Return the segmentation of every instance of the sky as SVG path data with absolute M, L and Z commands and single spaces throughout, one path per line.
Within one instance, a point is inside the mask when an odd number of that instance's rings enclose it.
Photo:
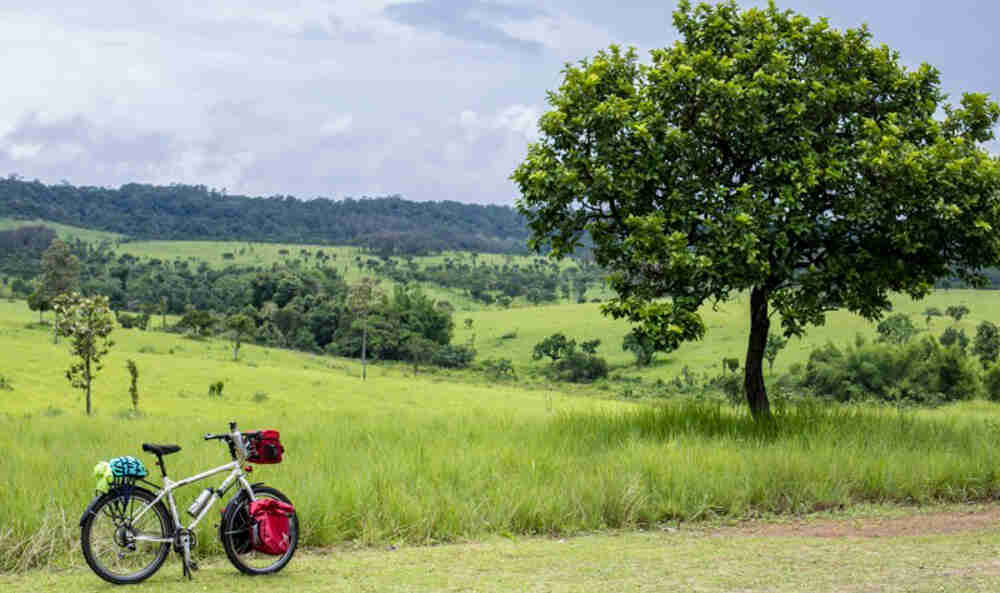
M 195 184 L 251 196 L 290 195 L 305 199 L 397 195 L 414 200 L 445 200 L 512 205 L 518 193 L 509 176 L 537 136 L 537 120 L 546 108 L 546 92 L 559 86 L 563 64 L 591 56 L 611 43 L 636 46 L 642 55 L 677 40 L 671 17 L 675 1 L 517 0 L 234 0 L 108 1 L 0 0 L 0 69 L 5 81 L 0 102 L 0 174 L 57 183 L 117 187 L 124 183 Z M 813 18 L 826 17 L 839 29 L 868 24 L 876 41 L 897 49 L 907 66 L 927 62 L 942 70 L 942 86 L 956 102 L 963 91 L 987 92 L 1000 99 L 1000 78 L 994 32 L 1000 23 L 1000 2 L 987 0 L 782 0 L 778 4 Z

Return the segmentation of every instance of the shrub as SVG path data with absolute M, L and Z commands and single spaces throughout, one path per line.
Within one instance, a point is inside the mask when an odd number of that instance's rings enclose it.
M 888 342 L 895 344 L 902 344 L 907 342 L 920 331 L 913 323 L 909 316 L 901 313 L 891 316 L 880 322 L 877 327 L 877 331 L 879 335 L 879 341 Z
M 267 393 L 258 391 L 252 396 L 252 400 L 256 403 L 262 403 L 268 400 L 268 396 Z
M 482 361 L 481 365 L 487 376 L 496 380 L 507 379 L 517 379 L 516 373 L 510 360 L 502 358 L 500 359 L 489 359 Z
M 0 390 L 8 391 L 12 391 L 13 389 L 11 381 L 6 377 L 4 375 L 0 375 Z
M 894 403 L 919 403 L 930 404 L 971 398 L 979 394 L 982 387 L 975 365 L 958 347 L 943 347 L 931 337 L 906 345 L 878 344 L 852 346 L 843 351 L 831 344 L 815 350 L 810 355 L 803 384 L 817 395 L 840 401 L 850 401 L 871 398 Z
M 580 383 L 588 383 L 608 375 L 608 364 L 603 358 L 587 353 L 574 351 L 553 363 L 550 369 L 551 374 L 556 380 Z
M 448 344 L 440 347 L 435 353 L 432 360 L 435 365 L 446 368 L 466 368 L 471 364 L 476 355 L 476 351 L 473 347 L 464 345 L 456 346 Z
M 986 396 L 993 401 L 1000 401 L 1000 365 L 994 364 L 984 373 L 983 380 Z
M 210 384 L 208 394 L 211 397 L 222 397 L 223 393 L 224 386 L 224 382 L 220 380 Z
M 956 345 L 961 351 L 965 352 L 970 341 L 964 329 L 958 330 L 953 327 L 948 327 L 942 334 L 939 339 L 939 342 L 946 347 Z

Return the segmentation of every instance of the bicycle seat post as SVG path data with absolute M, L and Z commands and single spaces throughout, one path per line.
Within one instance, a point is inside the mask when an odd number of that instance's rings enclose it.
M 162 477 L 166 478 L 167 474 L 163 460 L 162 455 L 158 453 L 156 453 L 157 460 L 156 464 L 158 465 L 161 470 Z

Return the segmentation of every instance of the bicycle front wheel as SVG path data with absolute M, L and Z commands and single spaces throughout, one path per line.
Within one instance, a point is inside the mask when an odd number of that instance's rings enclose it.
M 249 512 L 249 499 L 241 494 L 232 500 L 225 510 L 219 532 L 220 538 L 227 555 L 232 564 L 243 573 L 251 575 L 269 574 L 278 572 L 290 561 L 297 547 L 299 532 L 297 515 L 289 516 L 289 546 L 283 555 L 271 555 L 255 550 L 253 544 L 253 520 Z M 290 503 L 289 499 L 276 489 L 265 486 L 255 485 L 253 491 L 255 498 L 270 498 Z
M 165 539 L 170 537 L 169 516 L 162 504 L 157 503 L 137 517 L 141 511 L 155 500 L 155 495 L 143 489 L 133 488 L 129 490 L 114 490 L 103 496 L 83 520 L 81 526 L 81 543 L 83 554 L 89 566 L 98 576 L 114 584 L 129 584 L 141 582 L 157 571 L 165 560 L 170 548 L 170 543 L 161 541 L 144 541 L 141 537 Z

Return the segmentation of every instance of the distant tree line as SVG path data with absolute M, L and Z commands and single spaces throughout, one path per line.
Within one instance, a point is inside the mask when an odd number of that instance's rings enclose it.
M 287 195 L 258 198 L 227 194 L 199 185 L 162 185 L 126 184 L 117 189 L 27 182 L 13 175 L 0 179 L 0 217 L 42 219 L 82 227 L 125 234 L 133 238 L 174 240 L 185 239 L 237 240 L 272 242 L 363 245 L 381 253 L 418 255 L 445 250 L 471 250 L 502 253 L 524 253 L 528 231 L 520 214 L 506 206 L 464 204 L 452 201 L 412 202 L 397 196 L 334 201 L 322 198 L 303 201 Z

